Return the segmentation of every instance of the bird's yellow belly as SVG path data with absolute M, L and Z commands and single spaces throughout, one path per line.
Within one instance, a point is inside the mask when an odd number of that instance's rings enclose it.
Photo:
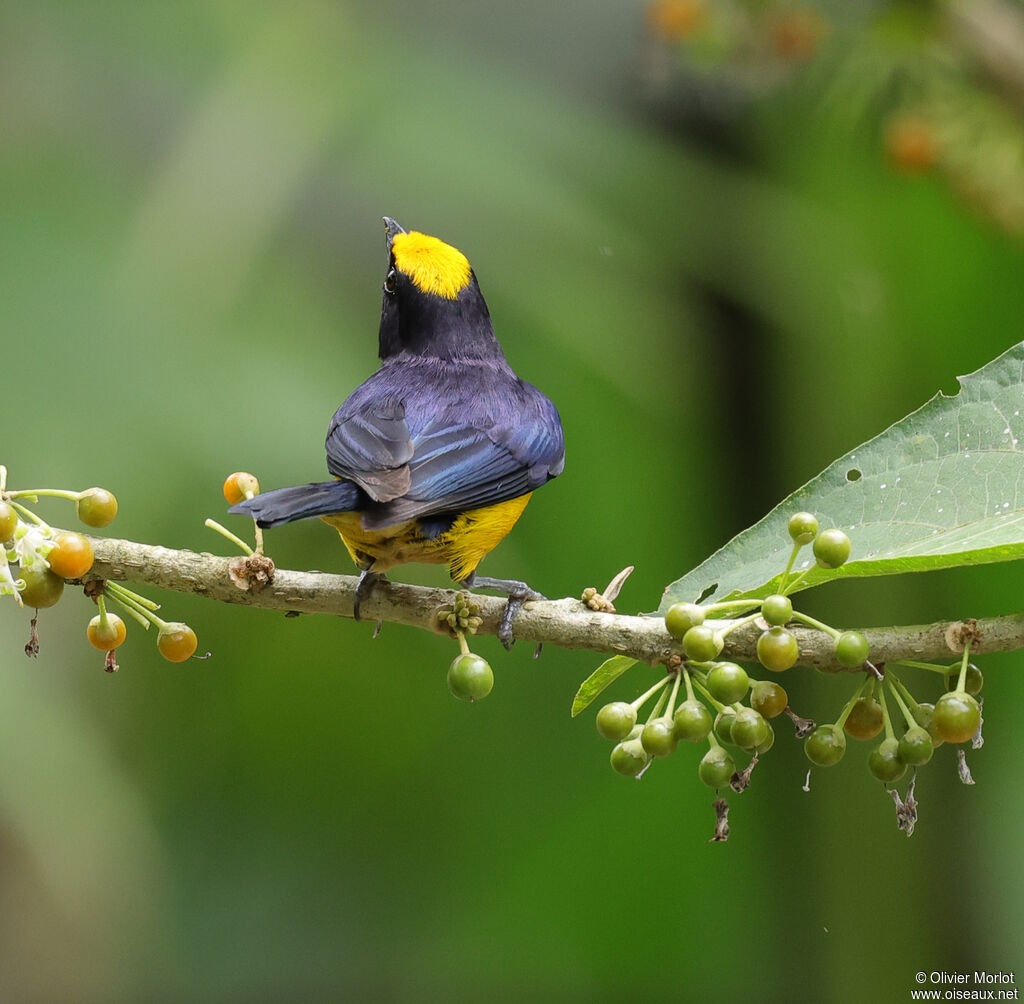
M 449 564 L 452 579 L 460 582 L 473 572 L 483 557 L 507 535 L 522 514 L 531 496 L 527 494 L 492 506 L 468 511 L 459 515 L 448 531 L 432 539 L 423 536 L 416 520 L 378 530 L 363 529 L 359 513 L 350 512 L 324 516 L 323 520 L 335 528 L 356 565 L 379 573 L 406 562 Z

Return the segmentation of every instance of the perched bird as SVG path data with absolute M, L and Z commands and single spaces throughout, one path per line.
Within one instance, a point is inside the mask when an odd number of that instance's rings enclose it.
M 335 480 L 269 491 L 233 506 L 230 511 L 252 515 L 261 528 L 318 516 L 334 527 L 360 572 L 354 615 L 379 576 L 402 562 L 447 563 L 453 579 L 463 585 L 499 590 L 509 596 L 499 635 L 507 647 L 512 641 L 512 618 L 524 600 L 543 598 L 522 581 L 477 576 L 478 563 L 506 536 L 523 512 L 533 491 L 564 470 L 564 442 L 560 417 L 553 403 L 539 390 L 519 378 L 506 361 L 473 270 L 463 253 L 433 236 L 406 230 L 385 216 L 389 265 L 384 281 L 379 337 L 380 369 L 355 390 L 336 411 L 326 436 L 327 467 Z

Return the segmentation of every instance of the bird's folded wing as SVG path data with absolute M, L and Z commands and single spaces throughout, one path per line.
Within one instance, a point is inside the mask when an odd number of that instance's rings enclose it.
M 384 401 L 360 410 L 339 409 L 331 424 L 326 441 L 328 469 L 334 476 L 350 480 L 358 485 L 376 502 L 387 502 L 406 494 L 411 484 L 410 462 L 415 454 L 405 417 L 405 409 L 401 403 Z

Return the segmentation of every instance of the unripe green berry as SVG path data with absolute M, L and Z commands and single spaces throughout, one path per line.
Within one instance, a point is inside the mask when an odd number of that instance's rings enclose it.
M 484 659 L 472 653 L 456 656 L 450 666 L 447 675 L 447 681 L 452 694 L 462 700 L 473 702 L 487 696 L 493 688 L 494 678 L 492 669 Z
M 624 776 L 635 777 L 649 763 L 650 758 L 644 749 L 639 739 L 630 739 L 614 746 L 609 757 L 612 768 Z
M 779 594 L 775 594 L 764 598 L 762 609 L 762 615 L 767 623 L 771 626 L 783 626 L 792 619 L 793 609 L 791 600 L 786 596 Z
M 749 707 L 741 707 L 736 713 L 731 732 L 733 743 L 747 750 L 754 750 L 768 739 L 769 726 L 761 714 Z
M 25 581 L 25 587 L 21 592 L 22 601 L 27 607 L 40 609 L 54 606 L 61 598 L 65 584 L 63 579 L 47 568 L 30 570 L 22 569 L 15 574 L 15 578 Z
M 772 681 L 754 681 L 751 691 L 750 705 L 767 719 L 773 718 L 783 713 L 788 704 L 788 696 L 784 688 Z
M 980 724 L 980 707 L 972 695 L 960 692 L 949 692 L 942 695 L 936 704 L 933 716 L 934 727 L 943 740 L 952 743 L 961 743 L 970 740 L 975 734 Z
M 870 740 L 877 736 L 882 730 L 884 726 L 884 718 L 882 708 L 879 702 L 872 697 L 861 697 L 855 702 L 848 715 L 844 724 L 845 731 L 851 736 L 859 740 Z
M 938 748 L 946 742 L 938 733 L 935 726 L 934 715 L 935 708 L 933 704 L 927 702 L 923 702 L 916 705 L 912 710 L 913 716 L 918 725 L 919 725 L 927 730 L 932 740 L 934 749 Z
M 681 641 L 690 628 L 703 624 L 705 617 L 705 610 L 695 603 L 682 602 L 672 605 L 665 615 L 666 628 L 671 636 Z
M 934 745 L 927 730 L 917 725 L 908 729 L 898 742 L 898 750 L 900 759 L 909 766 L 916 767 L 921 766 L 929 762 L 933 754 Z
M 766 738 L 761 744 L 757 746 L 755 751 L 758 755 L 762 755 L 770 750 L 774 744 L 775 738 L 775 733 L 770 724 L 766 723 L 768 733 Z
M 715 659 L 720 652 L 722 647 L 713 630 L 705 625 L 697 625 L 687 630 L 682 641 L 683 648 L 687 658 L 697 662 L 706 662 Z
M 728 784 L 735 770 L 735 764 L 731 756 L 719 746 L 714 746 L 709 749 L 700 762 L 698 773 L 701 780 L 710 787 L 717 789 Z
M 899 780 L 906 772 L 907 766 L 900 757 L 898 740 L 887 738 L 874 750 L 869 754 L 868 763 L 869 769 L 873 776 L 884 783 L 892 783 Z
M 969 694 L 975 696 L 981 692 L 984 681 L 982 671 L 971 662 L 967 668 L 965 679 L 965 691 Z M 956 691 L 958 684 L 960 671 L 960 667 L 953 667 L 947 675 L 946 680 L 946 691 Z
M 746 694 L 749 687 L 749 678 L 745 670 L 737 664 L 729 662 L 719 662 L 709 672 L 707 678 L 707 688 L 714 697 L 723 704 L 732 704 L 742 699 Z
M 819 526 L 818 521 L 813 514 L 806 512 L 799 512 L 790 517 L 788 525 L 788 533 L 795 543 L 805 545 L 812 542 L 817 534 Z
M 756 649 L 759 662 L 766 668 L 775 672 L 782 672 L 792 667 L 796 662 L 799 656 L 798 644 L 793 634 L 784 628 L 780 627 L 773 627 L 762 633 L 758 640 Z
M 840 664 L 848 668 L 857 668 L 863 665 L 869 654 L 869 644 L 863 634 L 855 631 L 847 631 L 842 633 L 835 639 L 834 650 L 836 657 Z
M 833 766 L 841 760 L 846 751 L 846 740 L 842 729 L 834 724 L 825 724 L 817 727 L 805 741 L 805 752 L 809 760 L 814 764 L 821 767 L 828 767 Z
M 598 732 L 605 738 L 617 742 L 622 741 L 630 732 L 636 723 L 637 712 L 633 706 L 625 702 L 618 701 L 607 704 L 600 709 L 597 715 L 596 723 Z
M 736 715 L 734 709 L 727 707 L 717 713 L 713 726 L 713 730 L 716 737 L 721 743 L 732 744 L 732 728 Z
M 825 568 L 835 569 L 841 566 L 848 560 L 851 548 L 850 539 L 841 529 L 830 529 L 821 532 L 814 538 L 813 551 L 818 565 Z
M 664 757 L 668 756 L 675 751 L 678 743 L 674 728 L 674 719 L 664 716 L 652 720 L 645 725 L 641 734 L 641 741 L 644 749 L 650 756 Z
M 674 726 L 677 739 L 692 742 L 703 741 L 712 729 L 713 722 L 710 712 L 701 702 L 695 699 L 685 701 L 676 709 L 674 717 Z

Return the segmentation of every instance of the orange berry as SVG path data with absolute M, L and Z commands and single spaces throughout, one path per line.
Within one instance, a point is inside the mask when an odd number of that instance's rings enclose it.
M 94 647 L 103 651 L 111 651 L 121 646 L 126 638 L 126 626 L 122 619 L 115 614 L 108 613 L 105 626 L 99 613 L 91 619 L 87 628 L 87 639 Z
M 647 24 L 652 33 L 658 37 L 670 40 L 677 40 L 689 36 L 699 24 L 705 12 L 703 0 L 656 0 L 648 6 L 646 13 Z
M 228 476 L 223 485 L 223 494 L 228 503 L 234 505 L 246 499 L 259 493 L 259 482 L 255 476 L 247 472 L 236 472 Z
M 9 503 L 0 501 L 0 543 L 4 543 L 12 539 L 18 524 L 19 520 L 16 512 Z
M 53 547 L 47 556 L 50 568 L 55 574 L 67 579 L 78 579 L 87 573 L 93 565 L 94 557 L 93 550 L 88 540 L 80 534 L 70 531 L 62 531 L 57 536 Z
M 160 629 L 157 640 L 157 648 L 166 660 L 173 662 L 183 662 L 190 658 L 196 651 L 198 642 L 194 631 L 186 624 L 179 622 L 171 623 Z
M 884 141 L 886 151 L 895 168 L 910 174 L 925 172 L 935 164 L 937 157 L 937 150 L 933 130 L 925 120 L 915 116 L 901 114 L 891 119 L 886 127 Z

